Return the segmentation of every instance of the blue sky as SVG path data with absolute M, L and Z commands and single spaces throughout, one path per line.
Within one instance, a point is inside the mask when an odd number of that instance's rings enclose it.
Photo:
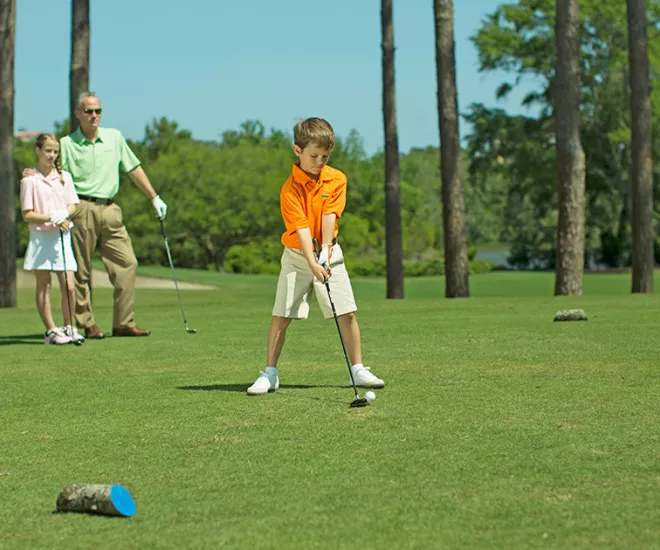
M 355 127 L 362 136 L 369 154 L 383 148 L 383 128 L 381 104 L 380 0 L 281 0 L 190 0 L 170 3 L 159 0 L 91 1 L 91 49 L 90 88 L 100 95 L 104 109 L 103 125 L 118 128 L 130 139 L 142 139 L 145 126 L 155 117 L 166 116 L 201 139 L 218 139 L 221 133 L 249 119 L 262 121 L 267 128 L 290 130 L 299 117 L 320 116 L 328 119 L 341 137 Z M 68 117 L 68 76 L 70 56 L 70 1 L 17 0 L 15 128 L 50 131 L 54 121 Z M 400 151 L 438 144 L 432 0 L 394 0 L 395 63 Z M 519 106 L 523 91 L 513 93 L 505 102 L 497 102 L 494 92 L 504 76 L 478 74 L 477 53 L 469 39 L 486 15 L 494 10 L 501 0 L 460 0 L 455 2 L 455 24 L 459 109 L 477 101 L 514 112 L 527 112 Z

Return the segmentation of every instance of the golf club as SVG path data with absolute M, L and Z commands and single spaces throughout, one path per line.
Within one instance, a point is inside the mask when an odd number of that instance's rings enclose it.
M 66 252 L 65 250 L 63 233 L 62 229 L 59 229 L 63 261 L 66 294 L 69 316 L 69 322 L 68 324 L 71 328 L 71 335 L 74 345 L 79 346 L 83 343 L 82 342 L 74 338 L 73 329 L 73 312 L 71 307 L 71 303 L 69 290 L 68 283 L 68 276 L 66 264 Z
M 188 323 L 186 318 L 182 301 L 176 277 L 175 272 L 173 261 L 167 236 L 163 220 L 160 217 L 159 220 L 166 248 L 167 254 L 172 271 L 173 278 L 177 293 L 179 303 L 186 331 L 190 334 L 195 334 L 197 331 L 194 329 L 189 328 Z
M 369 403 L 366 398 L 360 398 L 355 382 L 351 367 L 351 365 L 346 348 L 334 304 L 332 298 L 328 278 L 324 282 L 327 292 L 342 347 L 349 373 L 351 382 L 355 397 L 349 406 L 352 408 L 366 407 Z M 320 251 L 320 247 L 317 239 L 313 239 L 313 244 L 318 258 Z

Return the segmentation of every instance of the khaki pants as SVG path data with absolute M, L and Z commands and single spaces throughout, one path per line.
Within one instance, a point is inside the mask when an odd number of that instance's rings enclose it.
M 114 303 L 113 328 L 135 326 L 134 315 L 134 302 L 137 262 L 127 230 L 123 224 L 121 208 L 117 204 L 101 205 L 82 199 L 73 216 L 74 227 L 72 231 L 73 247 L 78 264 L 78 270 L 75 275 L 76 304 L 75 311 L 76 322 L 79 327 L 88 328 L 95 324 L 91 301 L 90 288 L 93 252 L 98 249 L 114 289 Z

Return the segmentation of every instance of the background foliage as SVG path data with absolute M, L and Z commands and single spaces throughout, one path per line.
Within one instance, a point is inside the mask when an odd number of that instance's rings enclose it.
M 500 4 L 472 37 L 479 54 L 480 70 L 508 75 L 497 92 L 502 98 L 522 82 L 535 84 L 523 102 L 534 115 L 519 116 L 480 104 L 467 105 L 463 114 L 472 131 L 464 140 L 466 212 L 472 272 L 490 269 L 490 263 L 474 261 L 475 247 L 498 242 L 510 249 L 509 264 L 517 269 L 552 269 L 554 264 L 557 219 L 556 164 L 552 100 L 554 76 L 554 0 L 521 0 Z M 163 117 L 146 126 L 144 139 L 131 144 L 160 195 L 170 206 L 167 225 L 177 266 L 246 273 L 274 273 L 279 269 L 279 239 L 284 228 L 279 211 L 279 192 L 293 161 L 290 133 L 275 129 L 267 131 L 260 121 L 248 121 L 213 142 L 198 141 L 174 122 Z M 630 139 L 628 66 L 625 2 L 618 0 L 581 0 L 582 137 L 586 158 L 586 261 L 589 266 L 622 267 L 630 263 Z M 368 156 L 357 130 L 339 139 L 330 163 L 349 175 L 348 207 L 340 223 L 340 237 L 353 273 L 363 275 L 384 275 L 384 160 L 382 152 Z M 401 156 L 401 189 L 403 240 L 406 276 L 443 273 L 440 155 L 437 147 L 416 148 Z M 150 205 L 124 174 L 119 198 L 139 261 L 146 264 L 166 265 L 161 236 Z M 660 0 L 649 0 L 649 53 L 652 85 L 660 80 Z M 34 163 L 33 144 L 17 142 L 16 159 L 19 170 Z M 653 127 L 660 127 L 660 87 L 654 85 L 652 96 Z M 18 252 L 22 255 L 27 244 L 27 226 L 20 224 Z M 654 135 L 654 156 L 660 157 L 660 131 Z M 60 135 L 67 133 L 67 122 L 55 125 Z M 655 177 L 656 198 L 660 198 L 657 169 Z M 660 260 L 660 245 L 655 256 Z

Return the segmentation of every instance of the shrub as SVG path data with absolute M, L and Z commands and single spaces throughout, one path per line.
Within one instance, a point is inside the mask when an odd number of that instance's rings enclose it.
M 225 258 L 224 267 L 225 271 L 234 273 L 251 274 L 278 274 L 280 269 L 280 259 L 283 248 L 279 242 L 266 241 L 264 242 L 253 242 L 246 244 L 232 246 L 228 251 Z

